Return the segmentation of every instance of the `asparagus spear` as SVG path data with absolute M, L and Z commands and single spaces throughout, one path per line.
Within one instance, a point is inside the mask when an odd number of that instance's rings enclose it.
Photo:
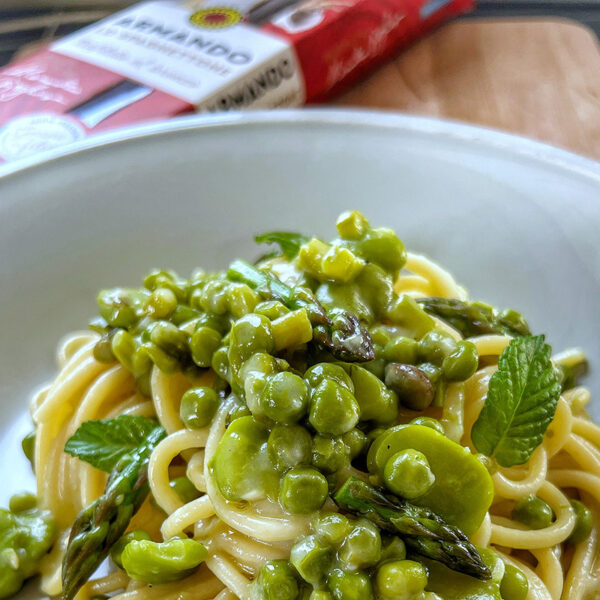
M 433 297 L 431 298 L 421 298 L 417 300 L 427 312 L 444 320 L 460 332 L 465 337 L 489 334 L 507 334 L 513 336 L 526 336 L 531 334 L 528 324 L 520 314 L 510 309 L 497 312 L 481 304 L 464 302 L 459 300 Z
M 448 524 L 438 515 L 429 509 L 417 506 L 396 497 L 385 495 L 378 489 L 354 477 L 350 477 L 334 496 L 334 500 L 342 509 L 363 515 L 372 521 L 382 529 L 401 535 L 407 546 L 415 553 L 443 563 L 453 570 L 467 574 L 482 580 L 491 579 L 491 573 L 474 546 L 469 541 L 465 534 L 457 528 Z
M 151 452 L 166 434 L 162 427 L 157 427 L 149 433 L 146 441 L 131 454 L 124 457 L 111 473 L 107 482 L 104 494 L 81 511 L 73 524 L 62 568 L 62 600 L 71 600 L 108 554 L 111 547 L 125 532 L 132 517 L 139 508 L 148 494 L 147 467 Z
M 265 299 L 278 300 L 293 310 L 305 308 L 313 327 L 313 338 L 319 346 L 331 352 L 337 359 L 348 362 L 366 362 L 375 359 L 373 343 L 370 334 L 360 324 L 356 316 L 347 311 L 336 309 L 328 312 L 308 289 L 303 287 L 290 288 L 268 273 L 240 260 L 236 260 L 230 266 L 228 272 L 228 278 L 233 281 L 242 282 L 254 289 Z

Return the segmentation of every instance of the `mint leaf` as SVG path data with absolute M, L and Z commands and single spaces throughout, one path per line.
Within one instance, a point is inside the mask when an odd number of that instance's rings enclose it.
M 110 472 L 122 457 L 133 452 L 146 441 L 149 435 L 154 431 L 163 428 L 155 421 L 144 417 L 127 415 L 121 415 L 113 419 L 95 420 L 84 422 L 66 443 L 64 451 L 82 460 L 103 471 Z
M 285 232 L 269 232 L 254 236 L 255 243 L 278 244 L 284 257 L 290 260 L 296 257 L 299 252 L 300 248 L 304 243 L 308 242 L 311 238 L 297 233 Z M 270 257 L 279 255 L 279 253 L 274 253 L 266 255 Z
M 558 375 L 550 359 L 551 347 L 545 343 L 544 335 L 514 338 L 500 356 L 497 370 L 490 380 L 488 393 L 482 410 L 472 429 L 471 436 L 475 448 L 480 452 L 490 457 L 494 457 L 501 466 L 508 467 L 525 463 L 542 441 L 547 428 L 554 416 L 561 391 Z

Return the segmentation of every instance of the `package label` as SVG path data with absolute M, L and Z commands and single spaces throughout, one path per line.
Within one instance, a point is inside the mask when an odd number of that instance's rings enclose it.
M 302 80 L 293 51 L 288 43 L 274 35 L 263 32 L 250 25 L 234 22 L 239 18 L 235 10 L 230 9 L 230 22 L 216 27 L 207 9 L 193 13 L 189 8 L 169 2 L 150 2 L 134 6 L 55 43 L 52 47 L 53 51 L 109 70 L 147 86 L 158 89 L 206 110 L 233 103 L 244 104 L 253 99 L 263 106 L 272 106 L 279 103 L 281 98 L 294 97 L 293 105 L 300 105 L 304 101 Z M 215 9 L 214 15 L 222 17 L 224 9 Z

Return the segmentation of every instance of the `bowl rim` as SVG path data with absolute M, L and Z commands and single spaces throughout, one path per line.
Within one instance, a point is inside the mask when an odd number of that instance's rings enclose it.
M 324 108 L 309 108 L 298 109 L 259 110 L 243 112 L 189 115 L 162 121 L 138 124 L 94 135 L 66 146 L 62 146 L 0 165 L 0 184 L 18 175 L 35 170 L 51 163 L 61 163 L 78 154 L 87 154 L 101 148 L 130 143 L 143 138 L 155 138 L 183 131 L 225 128 L 243 129 L 258 126 L 262 128 L 287 126 L 291 129 L 311 125 L 327 128 L 351 127 L 357 129 L 394 131 L 431 137 L 440 137 L 479 147 L 483 150 L 491 150 L 555 167 L 600 184 L 600 162 L 557 147 L 522 136 L 486 127 L 455 121 L 380 110 Z

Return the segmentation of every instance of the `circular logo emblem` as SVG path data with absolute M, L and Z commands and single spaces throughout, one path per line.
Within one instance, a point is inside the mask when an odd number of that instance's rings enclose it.
M 191 23 L 201 28 L 212 29 L 221 29 L 230 27 L 242 21 L 244 16 L 238 11 L 234 9 L 226 7 L 213 7 L 197 11 L 191 15 L 189 19 Z
M 25 116 L 11 121 L 0 129 L 0 156 L 6 160 L 11 160 L 21 158 L 46 150 L 70 143 L 85 137 L 85 132 L 78 124 L 71 120 L 55 114 L 39 114 Z

